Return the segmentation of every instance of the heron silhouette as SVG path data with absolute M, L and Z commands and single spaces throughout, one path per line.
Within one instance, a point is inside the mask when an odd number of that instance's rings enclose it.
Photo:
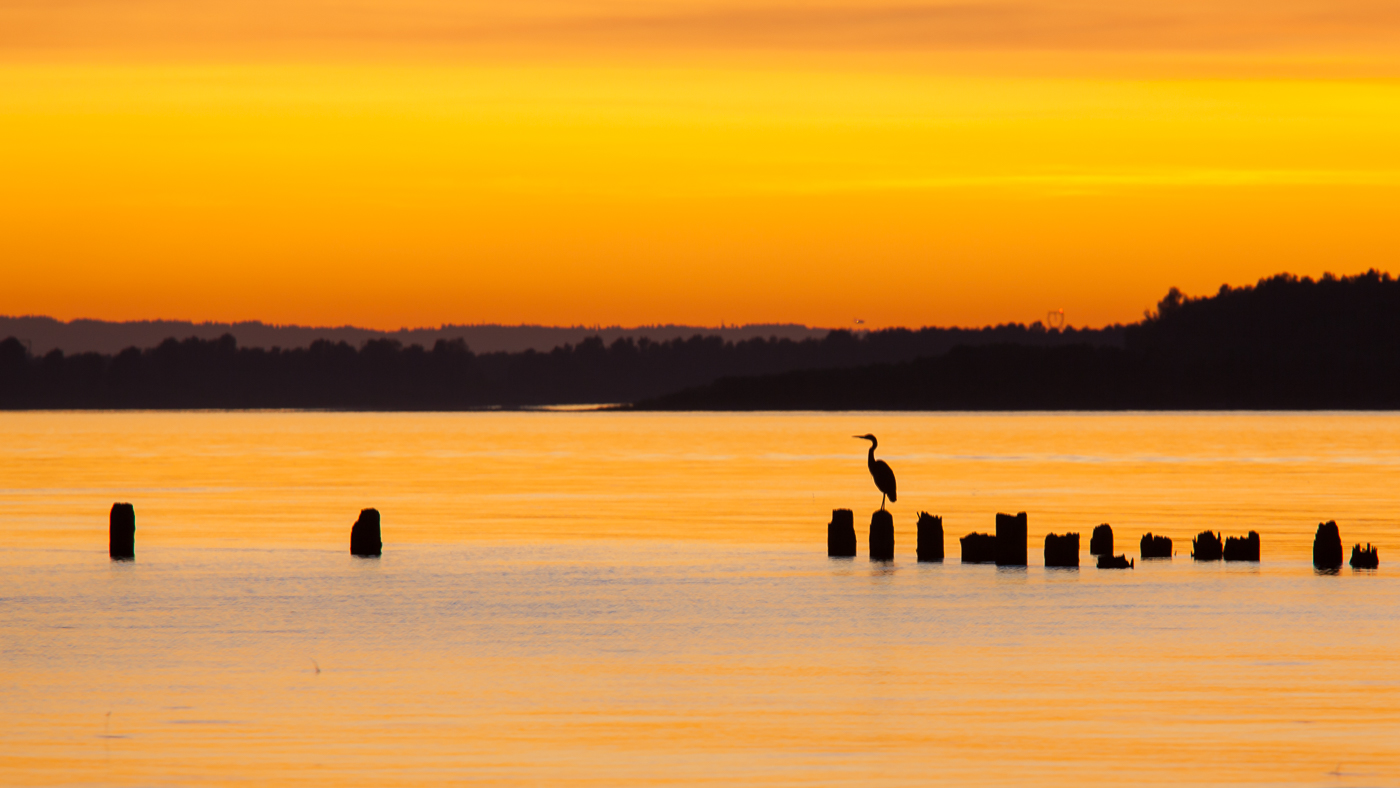
M 872 433 L 860 436 L 852 436 L 858 439 L 869 440 L 871 444 L 868 455 L 868 467 L 877 487 L 882 493 L 881 511 L 885 510 L 885 496 L 891 502 L 897 502 L 895 475 L 889 465 L 881 460 L 876 460 L 874 454 L 878 444 L 877 439 Z

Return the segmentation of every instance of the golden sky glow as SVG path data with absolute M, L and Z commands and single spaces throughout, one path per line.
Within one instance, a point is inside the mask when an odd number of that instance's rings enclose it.
M 456 322 L 616 323 L 792 321 L 820 325 L 974 324 L 1034 320 L 1062 307 L 1075 325 L 1133 320 L 1172 284 L 1196 293 L 1286 270 L 1306 274 L 1396 268 L 1400 156 L 1400 5 L 1376 2 L 1027 2 L 1023 3 L 545 2 L 38 2 L 0 1 L 0 313 L 66 317 L 228 319 L 392 327 Z

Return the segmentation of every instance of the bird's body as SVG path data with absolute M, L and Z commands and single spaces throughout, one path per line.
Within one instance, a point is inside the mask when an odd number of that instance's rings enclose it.
M 885 508 L 885 496 L 891 502 L 897 502 L 895 475 L 889 465 L 883 461 L 875 459 L 874 453 L 878 443 L 873 433 L 861 436 L 852 436 L 859 439 L 869 440 L 871 444 L 868 454 L 868 468 L 878 489 L 882 492 L 882 498 L 881 511 Z

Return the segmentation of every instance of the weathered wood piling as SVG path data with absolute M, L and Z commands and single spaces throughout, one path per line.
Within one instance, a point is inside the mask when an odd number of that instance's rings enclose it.
M 887 510 L 881 509 L 874 512 L 871 519 L 869 537 L 869 551 L 871 560 L 892 560 L 894 556 L 894 525 L 892 516 Z
M 1024 511 L 1014 516 L 1001 513 L 996 514 L 996 565 L 1001 566 L 1027 566 L 1027 542 L 1028 536 L 1027 515 Z
M 366 508 L 361 511 L 358 519 L 352 527 L 350 551 L 352 555 L 363 557 L 374 557 L 382 555 L 382 546 L 380 524 L 380 513 L 375 508 Z
M 828 557 L 855 557 L 857 550 L 857 539 L 854 527 L 853 511 L 849 509 L 834 509 L 828 528 Z
M 135 525 L 134 506 L 129 503 L 113 503 L 109 517 L 109 554 L 111 559 L 118 560 L 134 560 L 134 537 Z
M 1250 531 L 1246 537 L 1227 537 L 1224 542 L 1223 557 L 1224 561 L 1239 561 L 1258 562 L 1260 558 L 1260 537 L 1256 531 Z
M 1223 556 L 1223 546 L 1218 534 L 1208 531 L 1203 531 L 1193 540 L 1192 558 L 1198 561 L 1212 561 L 1221 560 Z
M 1079 548 L 1080 540 L 1078 533 L 1070 533 L 1059 535 L 1051 533 L 1046 536 L 1044 546 L 1044 566 L 1049 567 L 1073 567 L 1077 568 L 1080 564 L 1080 552 Z
M 1313 562 L 1315 567 L 1321 569 L 1336 569 L 1341 567 L 1344 559 L 1342 542 L 1340 538 L 1339 529 L 1335 521 L 1329 521 L 1318 525 L 1313 544 Z
M 1089 550 L 1092 556 L 1113 554 L 1114 542 L 1112 527 L 1108 524 L 1102 524 L 1095 527 L 1092 531 Z
M 962 563 L 996 563 L 997 557 L 996 536 L 988 534 L 975 532 L 962 537 L 960 541 Z
M 1368 543 L 1364 549 L 1358 544 L 1353 547 L 1350 563 L 1350 567 L 1361 569 L 1374 569 L 1378 568 L 1379 562 L 1377 549 L 1373 547 Z
M 916 556 L 918 562 L 942 562 L 945 556 L 944 551 L 944 535 L 941 516 L 932 516 L 926 512 L 920 512 L 917 523 L 917 539 Z
M 1173 554 L 1172 550 L 1173 544 L 1170 538 L 1162 536 L 1156 536 L 1149 532 L 1140 539 L 1140 555 L 1142 559 L 1171 558 Z
M 1136 563 L 1132 560 L 1127 558 L 1125 554 L 1116 556 L 1109 554 L 1098 556 L 1097 564 L 1097 568 L 1102 569 L 1115 569 L 1134 568 Z

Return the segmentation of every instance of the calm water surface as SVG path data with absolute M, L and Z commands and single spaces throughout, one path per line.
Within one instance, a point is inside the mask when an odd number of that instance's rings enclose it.
M 0 784 L 12 785 L 833 784 L 1193 784 L 1400 785 L 1400 589 L 1392 569 L 1400 537 L 1400 414 L 662 414 L 0 413 L 0 517 L 8 549 L 0 555 Z M 1179 556 L 1117 571 L 1044 569 L 1038 549 L 1046 531 L 1087 533 L 1100 521 L 1114 524 L 1119 551 L 1133 555 L 1144 530 L 1173 537 Z M 896 562 L 866 560 L 864 521 L 880 500 L 864 468 L 863 432 L 875 432 L 899 479 Z M 995 512 L 1029 511 L 1032 567 L 1016 570 L 958 565 L 957 535 L 992 530 Z M 1321 519 L 1337 519 L 1345 541 L 1380 545 L 1381 570 L 1319 575 L 1309 566 L 1312 532 Z M 1193 564 L 1188 541 L 1202 528 L 1263 535 L 1262 563 Z M 106 556 L 106 510 L 119 499 L 137 506 L 137 562 L 112 564 Z M 853 561 L 825 558 L 825 524 L 833 507 L 856 509 L 863 556 Z M 364 505 L 382 510 L 387 554 L 377 561 L 348 556 L 348 528 Z M 950 564 L 914 563 L 914 521 L 920 509 L 944 515 Z

